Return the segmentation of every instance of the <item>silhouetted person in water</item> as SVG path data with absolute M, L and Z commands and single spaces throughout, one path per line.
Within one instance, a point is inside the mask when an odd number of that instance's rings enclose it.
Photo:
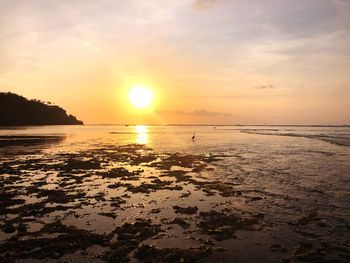
M 192 137 L 192 141 L 196 140 L 195 139 L 195 132 Z

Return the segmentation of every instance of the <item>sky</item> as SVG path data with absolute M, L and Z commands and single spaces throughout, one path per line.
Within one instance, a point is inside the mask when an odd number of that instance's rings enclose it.
M 88 124 L 148 123 L 159 124 L 350 124 L 350 0 L 167 0 L 127 0 L 123 1 L 107 0 L 0 0 L 0 91 L 10 91 L 24 96 L 52 102 L 62 107 Z M 134 84 L 150 87 L 154 93 L 154 103 L 150 109 L 142 110 L 134 109 L 128 100 L 128 91 Z

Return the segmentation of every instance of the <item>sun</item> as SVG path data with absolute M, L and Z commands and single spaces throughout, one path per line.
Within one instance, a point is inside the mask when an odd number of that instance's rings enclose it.
M 131 103 L 134 107 L 142 109 L 143 108 L 147 108 L 151 106 L 153 101 L 153 92 L 148 87 L 142 86 L 133 86 L 130 91 L 129 94 L 129 99 Z

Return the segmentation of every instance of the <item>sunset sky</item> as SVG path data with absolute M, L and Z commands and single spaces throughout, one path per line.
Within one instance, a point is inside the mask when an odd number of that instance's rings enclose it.
M 0 0 L 0 90 L 13 92 L 27 97 L 49 101 L 61 106 L 88 124 L 127 123 L 232 124 L 350 124 L 350 1 L 346 0 L 189 0 L 132 0 L 128 1 L 102 0 Z M 146 109 L 136 109 L 129 103 L 128 92 L 133 85 L 147 86 L 153 91 L 154 99 L 152 106 Z

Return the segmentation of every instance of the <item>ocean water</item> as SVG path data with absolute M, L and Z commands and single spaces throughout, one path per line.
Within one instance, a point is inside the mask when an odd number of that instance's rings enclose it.
M 84 126 L 43 126 L 18 128 L 14 127 L 0 129 L 0 136 L 31 135 L 54 135 L 65 136 L 65 140 L 60 144 L 65 147 L 69 146 L 73 143 L 81 142 L 84 144 L 94 141 L 104 141 L 121 144 L 126 143 L 133 143 L 144 144 L 161 149 L 170 150 L 189 151 L 213 147 L 217 150 L 226 150 L 226 148 L 236 144 L 254 143 L 257 139 L 265 142 L 267 138 L 273 141 L 291 143 L 290 138 L 284 138 L 281 140 L 271 135 L 279 136 L 296 137 L 321 140 L 342 146 L 350 146 L 350 126 L 336 127 L 292 126 L 156 126 L 138 125 L 134 126 L 114 125 L 86 125 Z M 197 140 L 193 144 L 188 141 L 192 136 L 195 132 Z M 241 133 L 261 135 L 266 135 L 265 138 L 258 136 L 247 136 Z M 309 140 L 300 139 L 295 141 L 302 143 Z M 331 146 L 324 144 L 320 144 L 326 149 Z M 311 143 L 319 143 L 312 140 Z
M 136 218 L 151 219 L 153 223 L 160 223 L 167 236 L 149 238 L 145 242 L 160 248 L 198 249 L 202 246 L 213 251 L 201 259 L 204 263 L 217 260 L 226 263 L 234 255 L 236 262 L 265 262 L 288 260 L 302 261 L 310 260 L 319 262 L 333 260 L 346 263 L 350 258 L 350 127 L 264 126 L 107 126 L 87 125 L 83 126 L 53 126 L 0 129 L 0 163 L 9 168 L 1 171 L 2 186 L 10 192 L 17 189 L 16 198 L 25 200 L 25 204 L 39 202 L 44 195 L 37 194 L 42 188 L 81 191 L 97 200 L 96 193 L 104 192 L 104 199 L 98 209 L 95 205 L 75 206 L 82 200 L 74 199 L 68 202 L 73 204 L 70 210 L 56 210 L 40 215 L 40 220 L 28 221 L 28 229 L 35 223 L 45 225 L 58 216 L 65 225 L 72 225 L 98 233 L 108 233 L 126 220 L 130 222 Z M 95 168 L 86 168 L 78 174 L 95 173 L 93 177 L 80 181 L 81 185 L 68 184 L 69 178 L 64 181 L 69 187 L 65 188 L 59 173 L 71 173 L 64 164 L 69 162 L 61 156 L 68 156 L 85 160 L 102 162 L 104 171 L 114 171 L 113 168 L 122 166 L 130 171 L 142 169 L 139 179 L 100 179 Z M 226 215 L 237 214 L 243 218 L 247 215 L 254 217 L 257 221 L 253 228 L 231 229 L 233 236 L 227 239 L 215 232 L 206 233 L 201 227 L 209 211 L 217 211 Z M 180 218 L 190 225 L 189 230 L 176 227 L 166 230 L 166 225 L 179 214 L 171 208 L 175 205 L 198 208 L 195 214 L 185 214 Z M 148 179 L 164 178 L 179 188 L 160 188 L 153 183 L 151 191 L 143 191 L 130 188 L 136 182 L 150 186 Z M 122 197 L 125 193 L 129 195 L 122 211 L 116 210 L 115 218 L 99 216 L 101 212 L 111 211 L 109 198 Z M 135 163 L 133 158 L 121 160 L 121 156 L 111 158 L 110 153 L 117 154 L 123 151 L 125 145 L 136 145 L 137 149 L 127 150 L 122 154 L 131 155 L 143 150 L 150 161 Z M 20 236 L 18 230 L 13 233 L 0 232 L 0 254 L 4 256 L 1 245 L 14 245 L 8 240 Z M 12 206 L 8 206 L 9 210 L 0 214 L 4 222 L 20 216 L 23 211 L 11 212 Z M 182 161 L 165 166 L 152 166 L 152 162 L 166 163 L 175 156 L 183 156 Z M 118 189 L 106 187 L 113 181 L 118 183 L 127 181 L 129 185 L 123 185 Z M 176 170 L 188 175 L 191 179 L 180 179 L 170 172 Z M 39 190 L 32 192 L 28 190 L 37 179 L 41 182 Z M 90 254 L 109 253 L 110 246 L 99 247 L 98 253 L 89 251 Z M 86 258 L 72 253 L 61 256 L 81 260 Z M 220 229 L 231 226 L 212 223 L 211 227 Z M 15 259 L 24 257 L 23 253 L 11 251 Z M 56 163 L 64 165 L 54 169 L 44 165 Z M 156 216 L 150 216 L 152 209 L 160 209 Z M 7 180 L 11 176 L 17 176 L 19 182 Z M 192 165 L 191 161 L 207 167 Z M 207 241 L 213 238 L 214 245 Z M 195 140 L 190 139 L 195 132 Z M 87 226 L 86 217 L 91 222 Z M 184 198 L 187 192 L 190 197 Z M 72 213 L 79 214 L 75 218 Z M 80 218 L 85 213 L 85 219 Z M 21 169 L 16 169 L 17 164 Z

